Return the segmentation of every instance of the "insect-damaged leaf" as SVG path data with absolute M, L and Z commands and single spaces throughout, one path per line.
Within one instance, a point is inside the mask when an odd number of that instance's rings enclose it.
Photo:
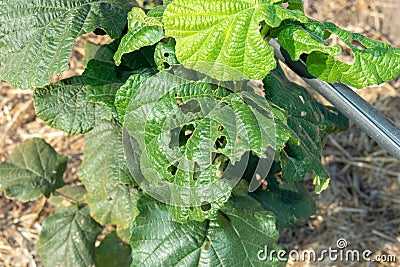
M 166 72 L 160 74 L 147 80 L 142 86 L 134 88 L 131 101 L 126 112 L 124 124 L 132 137 L 137 140 L 141 152 L 140 169 L 149 187 L 140 184 L 144 190 L 153 190 L 155 194 L 164 195 L 174 202 L 174 214 L 178 220 L 202 220 L 213 217 L 229 196 L 232 185 L 240 179 L 244 171 L 243 166 L 250 150 L 263 158 L 269 146 L 275 148 L 275 124 L 267 100 L 248 89 L 234 92 L 224 87 L 203 82 L 184 79 Z M 160 187 L 157 183 L 165 183 L 169 191 Z M 202 207 L 203 202 L 210 204 L 209 208 Z

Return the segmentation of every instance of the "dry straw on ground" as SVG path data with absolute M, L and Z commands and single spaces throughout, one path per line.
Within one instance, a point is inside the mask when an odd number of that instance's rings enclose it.
M 374 254 L 397 255 L 397 263 L 370 263 L 331 262 L 327 260 L 319 263 L 289 262 L 289 266 L 399 266 L 400 259 L 400 164 L 385 152 L 364 133 L 359 130 L 352 124 L 349 131 L 331 136 L 323 153 L 323 160 L 332 177 L 331 187 L 320 195 L 314 197 L 317 203 L 317 213 L 305 223 L 294 228 L 281 231 L 280 243 L 284 248 L 301 250 L 312 249 L 317 251 L 331 247 L 336 249 L 336 241 L 340 238 L 345 238 L 348 242 L 348 249 L 370 249 Z M 81 162 L 84 143 L 82 136 L 71 137 L 44 124 L 35 114 L 30 90 L 24 91 L 11 87 L 5 83 L 0 84 L 0 162 L 4 161 L 18 144 L 34 137 L 41 137 L 55 147 L 58 152 L 69 156 L 68 170 L 64 180 L 69 183 L 76 183 L 77 171 Z M 375 39 L 386 41 L 400 47 L 399 22 L 400 3 L 395 0 L 383 1 L 309 0 L 305 2 L 308 15 L 319 20 L 333 22 L 346 29 L 364 34 Z M 43 220 L 55 210 L 44 198 L 30 203 L 23 203 L 9 200 L 0 194 L 0 266 L 43 266 L 33 246 L 40 232 Z M 362 89 L 359 93 L 396 124 L 400 127 L 400 79 L 377 87 Z M 91 36 L 78 41 L 74 46 L 69 69 L 63 77 L 80 74 L 83 69 L 80 63 L 83 52 L 83 41 Z

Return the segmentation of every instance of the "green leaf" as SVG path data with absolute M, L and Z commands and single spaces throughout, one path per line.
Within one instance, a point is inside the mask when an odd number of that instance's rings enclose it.
M 157 190 L 156 183 L 166 183 L 166 189 L 155 194 L 168 195 L 169 190 L 177 207 L 174 214 L 178 220 L 203 220 L 215 216 L 216 212 L 228 198 L 231 187 L 226 179 L 220 179 L 219 173 L 224 171 L 228 168 L 225 164 L 228 159 L 231 165 L 238 166 L 245 154 L 251 151 L 264 158 L 268 147 L 275 147 L 275 124 L 267 101 L 262 97 L 247 89 L 234 93 L 226 88 L 203 82 L 197 82 L 183 79 L 165 72 L 161 72 L 137 89 L 126 112 L 125 121 L 125 126 L 131 135 L 138 141 L 141 153 L 140 168 L 144 176 L 149 183 L 154 185 L 150 190 Z M 230 179 L 240 179 L 241 175 L 240 171 L 231 173 Z M 201 206 L 203 201 L 210 203 L 212 208 L 205 210 Z M 188 130 L 193 133 L 189 136 L 185 134 Z M 189 204 L 185 199 L 191 199 Z
M 278 30 L 277 38 L 281 46 L 288 52 L 292 59 L 296 61 L 299 60 L 302 54 L 309 54 L 314 51 L 318 51 L 324 53 L 330 54 L 334 56 L 341 53 L 341 48 L 338 46 L 330 46 L 326 43 L 324 39 L 303 28 L 301 25 L 296 25 L 290 24 L 283 27 Z
M 292 227 L 299 223 L 307 220 L 311 215 L 315 213 L 315 202 L 308 192 L 303 181 L 299 182 L 295 182 L 279 179 L 274 176 L 281 174 L 281 167 L 279 162 L 275 161 L 271 167 L 268 174 L 260 178 L 265 178 L 264 187 L 258 189 L 252 193 L 248 192 L 248 196 L 254 198 L 264 210 L 273 212 L 276 216 L 276 224 L 279 229 L 283 228 Z M 259 158 L 253 155 L 250 159 L 243 178 L 250 183 L 253 176 L 257 169 L 259 162 Z M 242 183 L 246 184 L 243 191 L 249 186 L 243 180 Z
M 49 84 L 51 75 L 60 73 L 68 67 L 68 60 L 72 45 L 78 36 L 92 31 L 98 27 L 103 27 L 112 38 L 119 37 L 126 23 L 126 15 L 136 1 L 128 0 L 79 0 L 75 1 L 65 0 L 56 1 L 52 0 L 37 1 L 23 0 L 14 1 L 12 5 L 9 0 L 0 0 L 0 59 L 1 65 L 0 78 L 9 82 L 23 89 L 31 87 L 41 87 Z
M 300 140 L 300 145 L 293 142 L 289 142 L 281 154 L 282 168 L 282 179 L 290 181 L 302 181 L 307 172 L 313 172 L 313 179 L 316 193 L 323 191 L 328 185 L 330 177 L 325 168 L 321 162 L 321 150 L 325 144 L 325 140 L 328 134 L 345 130 L 349 127 L 347 118 L 335 109 L 331 107 L 326 107 L 314 100 L 306 89 L 289 81 L 286 77 L 281 69 L 277 68 L 264 79 L 264 84 L 267 98 L 287 112 L 287 121 L 289 126 L 297 140 Z
M 48 144 L 42 139 L 35 138 L 18 146 L 12 154 L 0 166 L 0 189 L 4 189 L 7 197 L 14 197 L 24 202 L 34 200 L 43 195 L 49 197 L 52 192 L 64 185 L 63 178 L 63 174 L 66 168 L 67 162 L 67 157 L 60 155 Z
M 162 21 L 164 12 L 165 12 L 166 6 L 170 3 L 166 3 L 169 1 L 162 1 L 163 3 L 163 5 L 157 6 L 151 9 L 147 12 L 147 16 L 159 19 L 161 21 Z
M 267 189 L 259 189 L 254 192 L 249 194 L 252 198 L 256 199 L 264 209 L 273 212 L 276 216 L 276 224 L 279 229 L 284 228 L 292 227 L 299 223 L 307 220 L 311 215 L 315 213 L 315 202 L 308 192 L 303 182 L 294 182 L 285 180 L 279 181 L 273 176 L 281 170 L 278 162 L 276 162 L 272 168 L 266 180 L 267 184 Z
M 114 104 L 118 115 L 117 116 L 119 121 L 123 124 L 124 122 L 124 117 L 129 104 L 133 96 L 140 86 L 142 86 L 148 78 L 142 75 L 138 74 L 133 74 L 135 75 L 130 76 L 126 83 L 120 87 L 117 91 Z
M 83 185 L 78 185 L 68 184 L 58 189 L 49 199 L 50 203 L 58 207 L 64 204 L 64 205 L 68 206 L 72 203 L 80 202 L 84 200 L 84 197 L 86 193 L 86 190 Z
M 110 114 L 103 106 L 88 102 L 86 90 L 81 77 L 72 77 L 47 86 L 43 88 L 36 89 L 33 96 L 35 100 L 35 108 L 38 116 L 51 126 L 64 131 L 71 135 L 75 135 L 87 132 L 91 130 L 96 125 L 100 119 L 109 118 Z
M 100 104 L 100 103 L 105 105 L 112 113 L 115 118 L 117 116 L 116 109 L 114 105 L 115 97 L 117 91 L 121 84 L 104 84 L 106 85 L 94 86 L 86 86 L 87 89 L 86 92 L 88 102 L 93 103 Z
M 282 21 L 289 18 L 303 22 L 308 21 L 303 12 L 285 9 L 278 0 L 207 0 L 203 1 L 191 0 L 176 0 L 167 6 L 164 16 L 163 22 L 165 26 L 166 35 L 177 38 L 176 51 L 178 60 L 186 67 L 205 73 L 219 80 L 228 80 L 248 78 L 261 79 L 276 67 L 273 49 L 263 39 L 259 31 L 259 23 L 264 22 L 270 27 L 278 27 Z
M 132 74 L 153 75 L 157 70 L 153 57 L 155 47 L 145 47 L 141 49 L 123 57 L 122 62 L 120 66 L 116 66 L 113 59 L 114 54 L 118 47 L 118 40 L 99 48 L 96 54 L 92 60 L 90 60 L 82 76 L 83 77 L 83 81 L 87 88 L 87 92 L 88 100 L 92 102 L 105 104 L 113 112 L 114 116 L 117 116 L 117 111 L 114 105 L 115 98 L 117 91 L 127 80 Z
M 143 47 L 153 45 L 160 41 L 164 36 L 163 24 L 157 18 L 146 15 L 144 11 L 140 8 L 134 7 L 128 14 L 128 32 L 122 39 L 118 49 L 114 56 L 114 59 L 117 65 L 121 65 L 121 59 L 123 54 L 129 53 L 137 50 Z M 159 15 L 157 12 L 155 15 Z
M 268 212 L 256 210 L 257 203 L 249 197 L 238 197 L 233 198 L 222 208 L 215 219 L 210 221 L 181 223 L 175 222 L 170 213 L 167 205 L 156 201 L 148 197 L 143 197 L 139 202 L 140 214 L 132 224 L 131 230 L 132 266 L 265 266 L 284 266 L 284 264 L 278 261 L 275 254 L 272 260 L 260 261 L 256 255 L 267 246 L 269 250 L 280 250 L 276 243 L 278 236 L 278 232 L 275 227 L 275 217 Z
M 85 136 L 85 140 L 84 161 L 80 171 L 81 178 L 88 192 L 86 198 L 94 219 L 102 224 L 112 223 L 124 228 L 128 228 L 130 223 L 137 214 L 136 202 L 140 195 L 138 191 L 131 186 L 134 182 L 132 177 L 127 167 L 122 146 L 122 127 L 114 122 L 106 121 L 102 121 L 96 128 Z
M 334 58 L 335 54 L 326 54 L 319 52 L 314 52 L 309 55 L 307 59 L 307 65 L 310 73 L 316 77 L 329 82 L 339 82 L 359 88 L 382 83 L 400 76 L 400 49 L 396 48 L 384 43 L 372 40 L 359 34 L 349 32 L 339 28 L 332 23 L 327 22 L 319 25 L 323 29 L 316 29 L 319 31 L 323 31 L 335 34 L 352 50 L 354 57 L 354 63 L 349 65 Z M 362 47 L 358 48 L 354 43 L 356 42 L 360 43 Z
M 101 233 L 102 227 L 93 220 L 89 214 L 89 209 L 87 206 L 80 208 L 73 206 L 68 208 L 60 207 L 55 214 L 47 218 L 44 222 L 40 237 L 36 245 L 37 250 L 46 266 L 62 267 L 79 266 L 85 267 L 94 265 L 94 248 L 97 235 Z
M 86 41 L 84 45 L 84 54 L 81 62 L 84 67 L 86 68 L 89 61 L 97 57 L 95 56 L 98 55 L 98 51 L 103 48 L 104 48 L 104 45 L 92 43 L 91 41 L 87 40 Z
M 56 191 L 60 194 L 60 195 L 65 196 L 71 199 L 73 199 L 77 201 L 82 201 L 84 198 L 85 193 L 86 195 L 86 191 L 83 185 L 76 185 L 68 184 L 70 185 L 66 185 Z
M 104 182 L 108 183 L 112 181 L 118 184 L 134 184 L 133 179 L 126 165 L 122 143 L 122 127 L 117 122 L 104 120 L 99 123 L 99 124 L 94 130 L 85 135 L 85 140 L 84 161 L 79 173 L 83 178 L 83 180 L 89 182 L 84 186 L 90 191 L 96 191 L 96 188 Z
M 303 1 L 301 0 L 285 0 L 282 2 L 290 4 L 289 5 L 288 7 L 289 9 L 298 10 L 304 11 Z
M 309 194 L 303 182 L 298 182 L 284 181 L 281 185 L 276 178 L 268 178 L 268 186 L 267 190 L 260 189 L 249 195 L 257 200 L 258 200 L 264 209 L 275 213 L 277 217 L 276 225 L 277 224 L 278 229 L 292 227 L 296 225 L 300 222 L 306 221 L 311 215 L 315 213 L 315 203 Z
M 112 232 L 107 235 L 101 243 L 99 247 L 97 247 L 95 251 L 96 267 L 129 267 L 131 264 L 131 250 L 130 246 L 125 243 L 117 236 L 116 232 Z
M 172 65 L 176 65 L 179 64 L 179 63 L 176 57 L 175 46 L 176 44 L 175 39 L 170 38 L 168 42 L 169 43 L 165 43 L 161 42 L 157 44 L 154 55 L 154 59 L 157 66 L 159 70 L 163 70 L 168 68 Z
M 108 185 L 98 189 L 106 192 L 108 199 L 106 199 L 102 196 L 104 192 L 99 193 L 93 191 L 89 191 L 86 196 L 86 200 L 91 210 L 92 217 L 99 223 L 103 225 L 108 224 L 114 224 L 124 229 L 129 228 L 130 223 L 134 219 L 138 212 L 137 207 L 137 201 L 140 196 L 139 191 L 135 188 L 125 185 L 109 183 Z

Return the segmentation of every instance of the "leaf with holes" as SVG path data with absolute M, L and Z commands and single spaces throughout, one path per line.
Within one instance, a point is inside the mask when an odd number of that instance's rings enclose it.
M 90 131 L 101 119 L 112 117 L 107 109 L 101 105 L 88 102 L 86 89 L 82 81 L 82 77 L 72 77 L 47 86 L 43 88 L 36 89 L 33 96 L 35 100 L 35 108 L 38 116 L 51 126 L 64 131 L 72 135 L 76 135 Z
M 89 209 L 87 206 L 81 207 L 73 206 L 67 208 L 63 207 L 59 208 L 54 215 L 52 215 L 44 221 L 40 237 L 36 245 L 37 250 L 46 266 L 62 267 L 79 266 L 92 266 L 94 263 L 94 251 L 96 238 L 101 233 L 102 227 L 93 220 L 89 214 Z
M 327 134 L 342 131 L 348 128 L 348 120 L 339 112 L 333 108 L 324 106 L 313 99 L 306 89 L 296 84 L 289 81 L 281 69 L 277 68 L 264 79 L 264 84 L 266 92 L 266 97 L 279 107 L 286 111 L 288 125 L 296 139 L 300 140 L 300 144 L 290 141 L 281 153 L 282 175 L 282 179 L 290 181 L 302 181 L 307 172 L 313 172 L 313 181 L 315 186 L 315 190 L 318 194 L 328 186 L 330 177 L 325 168 L 321 162 L 321 151 L 324 145 Z
M 35 138 L 18 146 L 14 152 L 0 166 L 0 189 L 5 190 L 5 196 L 14 197 L 24 202 L 34 200 L 43 195 L 47 197 L 58 188 L 64 186 L 63 178 L 63 174 L 66 168 L 67 162 L 67 157 L 60 155 L 48 144 L 42 139 Z
M 269 147 L 275 148 L 275 124 L 267 101 L 262 97 L 252 92 L 246 87 L 235 93 L 226 88 L 202 82 L 196 82 L 184 79 L 162 71 L 160 74 L 149 79 L 134 93 L 125 115 L 125 126 L 129 132 L 138 142 L 142 152 L 140 167 L 147 180 L 155 183 L 167 180 L 170 186 L 171 193 L 175 198 L 176 204 L 189 205 L 184 199 L 198 197 L 190 208 L 176 208 L 180 212 L 175 212 L 176 218 L 183 221 L 188 219 L 201 220 L 213 217 L 218 209 L 228 198 L 231 188 L 225 179 L 219 179 L 221 174 L 225 172 L 232 165 L 240 166 L 246 159 L 248 152 L 252 151 L 261 157 L 266 157 L 265 153 Z M 203 201 L 209 202 L 212 198 L 211 208 L 205 211 L 201 206 Z M 241 179 L 240 171 L 236 173 L 232 171 L 228 179 Z M 167 194 L 164 189 L 160 194 Z M 229 159 L 230 165 L 225 165 Z
M 271 34 L 272 37 L 276 37 L 281 45 L 289 54 L 294 61 L 299 60 L 302 54 L 309 54 L 314 51 L 329 54 L 335 56 L 341 53 L 341 48 L 338 46 L 330 46 L 326 43 L 324 39 L 313 32 L 301 26 L 301 24 L 294 24 L 290 22 L 282 26 Z
M 121 62 L 122 55 L 138 50 L 143 47 L 153 45 L 160 41 L 164 36 L 163 24 L 161 22 L 158 18 L 150 16 L 146 15 L 142 9 L 134 7 L 128 14 L 128 32 L 122 39 L 117 51 L 114 56 L 115 63 L 120 66 Z
M 170 38 L 168 42 L 169 43 L 165 43 L 161 42 L 157 44 L 154 54 L 154 59 L 158 69 L 163 70 L 167 69 L 172 65 L 178 65 L 179 63 L 176 57 L 175 46 L 176 44 L 175 39 Z
M 264 22 L 269 27 L 278 27 L 283 20 L 292 19 L 305 22 L 307 19 L 302 11 L 290 10 L 283 7 L 281 1 L 273 0 L 216 0 L 207 0 L 203 1 L 193 0 L 176 0 L 167 6 L 163 21 L 165 27 L 166 35 L 176 38 L 176 52 L 178 60 L 186 67 L 205 73 L 219 80 L 228 80 L 248 78 L 261 79 L 276 67 L 273 50 L 264 40 L 259 31 L 259 23 Z
M 323 31 L 335 34 L 352 49 L 354 57 L 354 63 L 348 64 L 335 59 L 335 54 L 330 53 L 314 52 L 307 57 L 307 64 L 309 72 L 316 77 L 329 82 L 339 82 L 359 88 L 372 85 L 380 84 L 384 82 L 395 78 L 400 75 L 400 49 L 381 42 L 375 41 L 356 33 L 351 33 L 338 27 L 332 23 L 327 22 L 319 25 L 320 29 L 316 29 L 320 32 Z M 355 43 L 360 44 L 358 48 Z
M 303 0 L 284 0 L 283 3 L 288 3 L 288 8 L 291 9 L 304 11 Z
M 175 222 L 168 210 L 168 206 L 148 197 L 143 197 L 139 202 L 140 215 L 132 224 L 131 230 L 132 266 L 255 266 L 284 266 L 284 262 L 279 262 L 275 255 L 262 261 L 257 258 L 258 252 L 268 246 L 268 251 L 281 249 L 276 243 L 278 238 L 278 232 L 275 227 L 275 217 L 268 212 L 260 210 L 257 202 L 246 196 L 234 196 L 218 213 L 215 219 L 202 222 L 188 222 L 183 224 Z
M 75 1 L 63 0 L 58 1 L 54 0 L 37 1 L 23 0 L 18 0 L 11 3 L 7 0 L 0 0 L 0 59 L 1 65 L 0 78 L 24 89 L 31 87 L 40 87 L 49 84 L 51 75 L 61 73 L 68 65 L 68 60 L 72 45 L 78 36 L 92 31 L 98 27 L 103 27 L 112 38 L 119 37 L 127 21 L 126 14 L 136 2 L 132 0 L 79 0 Z

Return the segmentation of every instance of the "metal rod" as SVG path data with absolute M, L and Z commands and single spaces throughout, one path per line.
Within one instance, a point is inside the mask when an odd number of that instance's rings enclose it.
M 361 129 L 365 132 L 383 148 L 398 160 L 400 160 L 400 129 L 397 127 L 362 98 L 346 85 L 339 83 L 335 83 L 331 84 L 318 79 L 312 76 L 308 71 L 306 65 L 303 61 L 293 61 L 287 52 L 279 44 L 274 38 L 268 43 L 275 48 L 275 56 L 301 77 L 305 81 L 316 91 L 324 97 L 341 112 L 350 119 Z

